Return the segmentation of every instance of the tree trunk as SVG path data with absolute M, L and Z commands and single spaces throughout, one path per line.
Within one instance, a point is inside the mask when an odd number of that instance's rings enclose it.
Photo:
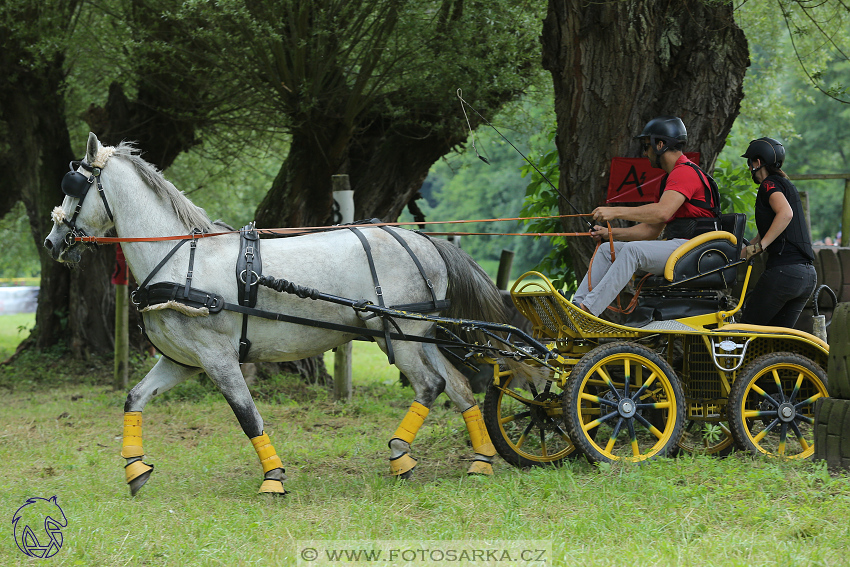
M 258 206 L 255 216 L 258 228 L 318 226 L 324 225 L 331 215 L 333 199 L 331 181 L 331 175 L 347 173 L 346 147 L 351 135 L 344 126 L 328 125 L 325 129 L 313 122 L 311 127 L 293 131 L 289 151 L 270 189 Z M 321 135 L 330 130 L 336 135 Z
M 71 270 L 50 258 L 43 247 L 43 240 L 51 229 L 50 211 L 61 203 L 63 196 L 59 188 L 69 163 L 73 158 L 66 121 L 62 86 L 64 78 L 62 57 L 58 56 L 39 72 L 19 72 L 15 89 L 0 89 L 0 103 L 10 155 L 15 157 L 13 170 L 20 172 L 15 181 L 19 189 L 18 197 L 24 202 L 41 264 L 41 285 L 36 316 L 36 324 L 27 342 L 29 346 L 41 349 L 59 344 L 70 346 L 74 354 L 80 356 L 93 352 L 106 353 L 112 350 L 111 293 L 107 294 L 114 250 L 96 250 L 94 254 L 87 254 L 79 270 Z
M 117 145 L 124 140 L 135 142 L 138 147 L 144 150 L 144 159 L 163 170 L 172 164 L 179 154 L 190 149 L 201 142 L 195 136 L 197 118 L 183 114 L 179 118 L 170 113 L 167 106 L 170 101 L 161 99 L 157 92 L 149 88 L 140 87 L 136 100 L 129 100 L 120 84 L 114 82 L 110 85 L 107 103 L 102 107 L 90 105 L 83 116 L 90 128 L 104 145 Z
M 386 221 L 394 221 L 420 188 L 431 166 L 454 146 L 464 141 L 468 132 L 458 127 L 448 136 L 427 136 L 420 126 L 404 128 L 388 127 L 389 121 L 376 117 L 365 122 L 371 125 L 359 133 L 350 143 L 343 127 L 328 127 L 326 131 L 343 132 L 321 146 L 315 141 L 320 138 L 308 132 L 294 132 L 289 152 L 271 188 L 258 208 L 255 218 L 259 227 L 321 226 L 330 223 L 332 201 L 331 174 L 349 173 L 354 191 L 356 219 L 378 217 Z M 327 384 L 328 376 L 322 355 L 290 363 L 279 370 L 300 374 L 309 382 Z M 435 124 L 443 120 L 434 114 L 431 118 Z
M 466 142 L 468 132 L 463 121 L 444 111 L 428 112 L 424 107 L 410 109 L 410 114 L 416 118 L 404 125 L 390 124 L 386 118 L 378 116 L 365 121 L 370 126 L 359 134 L 350 152 L 350 175 L 355 201 L 355 214 L 357 218 L 369 218 L 376 217 L 389 222 L 396 221 L 406 205 L 415 198 L 434 163 L 454 148 Z M 506 93 L 502 102 L 510 98 Z M 479 118 L 472 126 L 480 124 Z
M 710 6 L 700 0 L 627 0 L 616 2 L 591 2 L 587 0 L 550 0 L 542 35 L 544 68 L 551 72 L 554 82 L 557 123 L 557 144 L 560 161 L 560 190 L 578 210 L 588 213 L 605 202 L 609 169 L 612 157 L 638 157 L 642 154 L 633 138 L 652 117 L 673 114 L 682 118 L 688 130 L 687 150 L 701 153 L 700 165 L 710 173 L 739 111 L 744 74 L 749 63 L 747 41 L 733 19 L 732 2 L 712 2 Z M 580 279 L 594 250 L 591 238 L 572 240 L 569 250 Z M 564 228 L 568 231 L 586 231 L 585 219 L 565 219 Z M 574 212 L 562 199 L 560 208 L 563 215 Z

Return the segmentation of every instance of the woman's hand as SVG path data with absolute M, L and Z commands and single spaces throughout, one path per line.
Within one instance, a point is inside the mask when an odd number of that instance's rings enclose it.
M 760 242 L 752 244 L 743 248 L 741 252 L 741 258 L 746 260 L 750 260 L 754 256 L 759 254 L 763 252 L 763 248 Z

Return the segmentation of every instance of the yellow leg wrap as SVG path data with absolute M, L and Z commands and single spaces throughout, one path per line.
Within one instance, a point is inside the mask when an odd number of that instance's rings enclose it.
M 277 480 L 265 479 L 262 484 L 258 492 L 259 493 L 286 494 L 281 481 Z
M 260 460 L 263 468 L 263 472 L 266 473 L 277 468 L 282 468 L 282 463 L 273 447 L 267 434 L 263 433 L 263 435 L 250 439 Z
M 462 413 L 464 419 L 466 423 L 475 453 L 489 457 L 495 456 L 496 452 L 495 448 L 490 439 L 484 423 L 482 414 L 478 406 L 474 405 Z
M 397 458 L 390 460 L 391 471 L 391 475 L 397 476 L 405 473 L 413 469 L 418 462 L 406 453 Z
M 143 474 L 153 469 L 153 466 L 147 464 L 140 461 L 135 461 L 125 467 L 126 482 L 129 483 Z
M 414 401 L 395 433 L 393 438 L 397 438 L 411 444 L 429 412 L 429 409 L 420 403 Z
M 125 412 L 124 416 L 123 435 L 121 456 L 125 458 L 140 457 L 144 455 L 142 444 L 142 412 Z
M 493 469 L 491 464 L 483 461 L 473 461 L 466 473 L 471 475 L 474 474 L 490 476 L 494 474 Z

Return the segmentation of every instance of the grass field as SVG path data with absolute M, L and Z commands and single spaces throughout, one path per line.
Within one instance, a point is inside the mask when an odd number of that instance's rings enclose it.
M 27 313 L 29 314 L 0 315 L 0 362 L 5 360 L 14 353 L 17 347 L 28 335 L 35 322 L 35 313 Z
M 414 479 L 400 483 L 388 477 L 387 442 L 410 404 L 412 392 L 397 385 L 397 372 L 368 344 L 355 344 L 354 402 L 336 405 L 324 390 L 281 376 L 256 385 L 258 404 L 272 440 L 287 469 L 286 498 L 256 495 L 262 476 L 256 454 L 221 396 L 203 381 L 183 384 L 152 402 L 143 413 L 146 460 L 157 465 L 149 483 L 132 499 L 124 483 L 120 449 L 124 394 L 96 384 L 104 370 L 90 361 L 68 369 L 47 357 L 19 378 L 8 367 L 0 372 L 0 514 L 7 518 L 0 544 L 0 565 L 229 565 L 390 565 L 385 562 L 300 561 L 308 542 L 350 542 L 352 547 L 375 541 L 463 540 L 481 548 L 500 540 L 534 542 L 552 565 L 782 565 L 847 565 L 850 530 L 850 485 L 846 476 L 829 473 L 822 463 L 786 462 L 736 455 L 725 459 L 686 457 L 637 465 L 594 467 L 579 459 L 557 469 L 517 470 L 498 460 L 494 478 L 465 476 L 471 453 L 461 416 L 440 397 L 413 445 L 419 464 Z M 63 548 L 51 559 L 28 559 L 17 549 L 9 520 L 27 498 L 55 496 L 67 518 Z M 415 560 L 411 565 L 459 565 L 465 563 Z

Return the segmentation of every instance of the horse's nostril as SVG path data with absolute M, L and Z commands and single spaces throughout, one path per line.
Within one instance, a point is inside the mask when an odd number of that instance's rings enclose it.
M 49 250 L 53 249 L 53 245 L 50 239 L 45 239 L 44 246 Z

